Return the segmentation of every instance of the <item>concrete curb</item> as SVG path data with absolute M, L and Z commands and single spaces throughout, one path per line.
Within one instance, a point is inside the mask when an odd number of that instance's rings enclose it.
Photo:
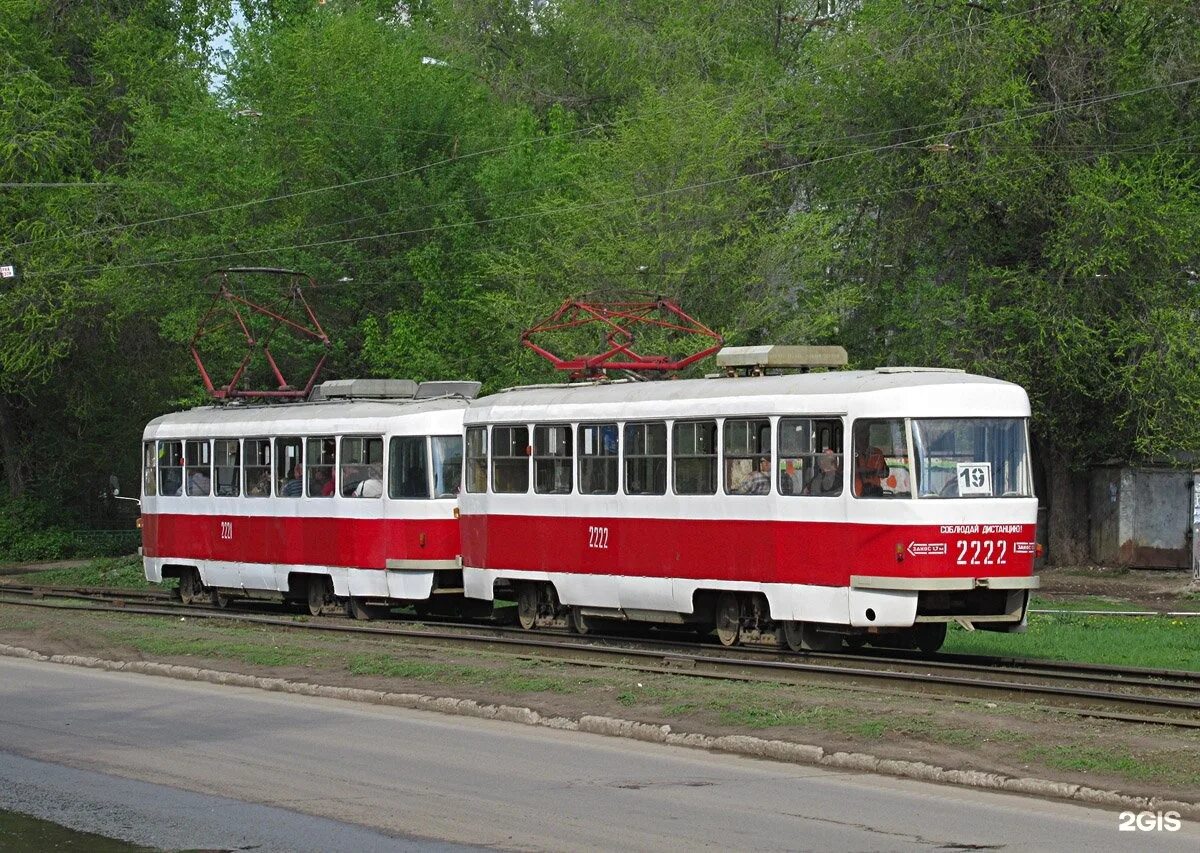
M 1174 811 L 1190 819 L 1200 819 L 1200 804 L 1149 797 L 1140 797 L 1073 784 L 1033 778 L 1018 778 L 980 771 L 947 769 L 919 762 L 885 759 L 862 753 L 828 752 L 823 747 L 740 735 L 715 736 L 674 732 L 670 725 L 654 725 L 599 715 L 584 715 L 577 719 L 544 716 L 532 709 L 517 706 L 482 704 L 473 700 L 330 686 L 146 661 L 121 662 L 74 655 L 46 655 L 29 649 L 0 644 L 0 655 L 103 670 L 143 674 L 421 710 L 604 735 L 723 752 L 787 762 L 1035 796 L 1069 800 L 1124 811 Z

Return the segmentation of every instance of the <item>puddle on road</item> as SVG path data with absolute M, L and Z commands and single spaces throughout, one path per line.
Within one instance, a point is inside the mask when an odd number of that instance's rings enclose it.
M 9 853 L 41 853 L 45 851 L 86 851 L 90 853 L 131 853 L 135 851 L 147 851 L 153 849 L 89 833 L 76 831 L 54 823 L 19 813 L 0 810 L 0 849 Z

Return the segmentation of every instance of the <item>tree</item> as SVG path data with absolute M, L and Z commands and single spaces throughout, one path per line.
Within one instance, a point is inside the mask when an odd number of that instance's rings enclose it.
M 862 282 L 861 298 L 847 325 L 847 341 L 859 362 L 936 364 L 971 369 L 1020 382 L 1029 388 L 1034 408 L 1034 439 L 1047 472 L 1039 491 L 1050 500 L 1051 554 L 1064 563 L 1086 559 L 1086 467 L 1097 460 L 1200 451 L 1200 437 L 1175 405 L 1195 398 L 1198 380 L 1181 366 L 1197 344 L 1189 319 L 1198 307 L 1186 270 L 1195 267 L 1195 158 L 1185 140 L 1197 117 L 1186 86 L 1172 84 L 1196 76 L 1196 14 L 1183 4 L 1088 4 L 1063 8 L 1028 4 L 990 9 L 968 4 L 939 7 L 892 2 L 865 5 L 838 33 L 809 43 L 798 67 L 797 100 L 811 106 L 796 124 L 796 135 L 821 140 L 810 148 L 813 204 L 841 212 L 842 259 L 831 267 L 831 279 Z

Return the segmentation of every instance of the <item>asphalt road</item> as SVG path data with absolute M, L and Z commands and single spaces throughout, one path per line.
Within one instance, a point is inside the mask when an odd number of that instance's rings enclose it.
M 1119 832 L 1117 813 L 1036 799 L 734 757 L 645 743 L 472 719 L 0 658 L 0 806 L 153 846 L 172 848 L 291 850 L 454 849 L 449 844 L 532 850 L 638 849 L 875 850 L 1200 850 L 1200 826 L 1188 820 L 1179 832 Z

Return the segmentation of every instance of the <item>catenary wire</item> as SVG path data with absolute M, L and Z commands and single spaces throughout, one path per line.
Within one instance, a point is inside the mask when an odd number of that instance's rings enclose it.
M 915 146 L 948 135 L 941 133 L 784 166 L 645 193 L 478 220 L 472 220 L 383 233 L 245 250 L 218 254 L 135 262 L 131 264 L 111 264 L 95 267 L 72 268 L 28 273 L 28 277 L 50 277 L 71 274 L 88 274 L 96 271 L 129 269 L 240 257 L 318 247 L 431 233 L 467 227 L 473 227 L 592 209 L 623 203 L 637 202 L 758 177 L 765 177 L 850 158 Z M 970 133 L 1014 122 L 1038 118 L 1072 109 L 1192 84 L 1200 80 L 1200 76 L 1184 80 L 1168 82 L 1138 89 L 1098 96 L 1055 105 L 1048 109 L 1016 115 L 951 132 L 954 136 Z
M 497 147 L 480 150 L 383 175 L 235 203 L 136 222 L 108 226 L 67 235 L 49 235 L 12 244 L 10 250 L 53 240 L 72 240 L 197 216 L 254 206 L 338 189 L 342 189 L 405 176 L 441 166 L 492 153 L 498 153 L 526 145 L 592 132 L 632 121 L 633 116 L 560 133 Z M 942 38 L 980 28 L 1008 18 L 1026 16 L 1042 10 L 1065 4 L 1070 0 L 1056 0 L 1030 9 L 994 17 L 980 23 L 914 40 L 896 49 L 909 50 L 912 44 L 935 38 Z M 853 59 L 815 70 L 827 71 L 853 64 Z M 704 102 L 716 104 L 736 96 L 736 92 Z

